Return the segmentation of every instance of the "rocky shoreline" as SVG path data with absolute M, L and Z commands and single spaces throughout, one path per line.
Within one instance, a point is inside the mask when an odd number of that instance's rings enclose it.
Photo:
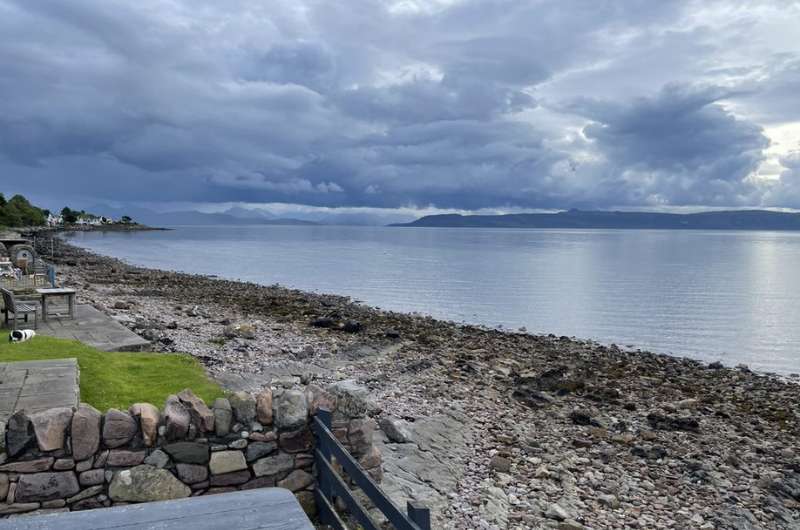
M 589 528 L 800 528 L 799 385 L 748 370 L 608 346 L 562 337 L 503 332 L 370 308 L 341 297 L 131 266 L 111 258 L 98 256 L 40 234 L 36 239 L 48 256 L 52 247 L 62 283 L 79 288 L 79 300 L 95 305 L 154 343 L 157 350 L 187 352 L 201 360 L 213 377 L 232 390 L 258 390 L 271 380 L 287 378 L 324 384 L 354 377 L 370 388 L 377 407 L 373 413 L 386 432 L 379 444 L 384 456 L 384 488 L 398 500 L 412 497 L 433 505 L 436 528 L 555 528 L 567 530 Z

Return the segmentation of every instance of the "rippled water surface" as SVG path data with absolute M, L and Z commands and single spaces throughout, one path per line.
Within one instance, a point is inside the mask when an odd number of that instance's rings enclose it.
M 76 244 L 140 265 L 222 276 L 268 284 L 278 283 L 300 289 L 349 295 L 374 306 L 401 311 L 415 311 L 448 319 L 587 338 L 731 364 L 746 363 L 754 368 L 782 373 L 800 372 L 800 233 L 606 230 L 522 230 L 355 227 L 248 226 L 244 227 L 180 227 L 167 232 L 81 233 L 71 237 Z

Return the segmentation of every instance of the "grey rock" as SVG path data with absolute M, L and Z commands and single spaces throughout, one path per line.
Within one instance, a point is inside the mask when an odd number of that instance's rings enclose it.
M 314 477 L 309 473 L 302 470 L 294 470 L 284 479 L 277 482 L 277 486 L 283 488 L 288 489 L 293 492 L 299 491 L 311 485 L 314 481 Z
M 53 472 L 21 475 L 18 480 L 15 501 L 20 503 L 39 502 L 71 497 L 81 490 L 74 472 L 68 472 Z
M 205 443 L 189 442 L 176 442 L 165 446 L 161 448 L 177 462 L 195 464 L 205 464 L 209 462 L 210 456 L 209 446 Z
M 240 438 L 240 439 L 233 441 L 227 446 L 231 449 L 242 449 L 246 448 L 248 444 L 248 440 L 245 438 Z
M 255 462 L 252 467 L 256 477 L 269 476 L 293 470 L 294 464 L 294 460 L 291 455 L 284 453 L 278 453 L 278 454 L 260 459 Z
M 4 504 L 0 504 L 0 515 L 9 515 L 28 512 L 39 509 L 40 507 L 40 503 L 37 502 L 33 503 L 20 503 Z
M 46 471 L 50 469 L 54 462 L 54 457 L 44 457 L 36 459 L 9 463 L 0 466 L 0 471 L 4 472 L 21 473 L 34 473 Z
M 97 485 L 90 487 L 65 500 L 67 504 L 72 504 L 95 496 L 103 492 L 105 486 L 101 485 Z
M 75 468 L 75 461 L 71 458 L 62 458 L 55 461 L 53 468 L 56 471 L 63 471 L 70 470 Z
M 115 502 L 149 502 L 190 497 L 191 489 L 176 478 L 173 474 L 166 470 L 157 468 L 147 465 L 141 465 L 136 467 L 119 472 L 115 474 L 109 487 L 109 497 Z
M 280 429 L 296 429 L 306 424 L 308 413 L 308 408 L 305 392 L 298 390 L 287 390 L 280 395 L 277 399 L 275 419 L 275 425 Z
M 128 413 L 120 411 L 116 409 L 109 409 L 104 418 L 102 433 L 103 444 L 110 448 L 120 447 L 131 441 L 137 432 L 137 426 L 136 422 Z
M 71 425 L 71 438 L 73 459 L 80 461 L 88 459 L 94 455 L 99 448 L 100 440 L 101 419 L 102 417 L 99 411 L 93 407 L 87 404 L 81 403 L 77 410 L 73 415 Z
M 176 465 L 177 474 L 181 481 L 188 484 L 195 484 L 207 480 L 208 476 L 208 469 L 205 465 L 187 464 L 180 463 Z
M 217 436 L 226 436 L 230 431 L 233 415 L 232 409 L 229 401 L 224 398 L 219 398 L 215 400 L 213 407 L 213 412 L 215 420 L 215 432 Z
M 277 448 L 277 444 L 274 442 L 251 442 L 247 448 L 246 453 L 246 458 L 247 462 L 252 462 L 273 453 Z
M 94 485 L 101 484 L 105 481 L 105 469 L 93 469 L 80 473 L 79 478 L 79 483 L 83 486 L 90 486 Z
M 251 479 L 251 475 L 248 469 L 217 475 L 211 475 L 210 484 L 212 487 L 227 486 L 234 486 L 243 484 L 247 482 Z
M 6 451 L 9 457 L 13 458 L 21 454 L 26 450 L 35 444 L 36 438 L 32 424 L 27 414 L 23 411 L 18 411 L 7 420 L 5 437 L 6 445 Z
M 134 451 L 116 449 L 110 451 L 107 461 L 107 466 L 114 467 L 132 467 L 143 463 L 146 454 L 144 450 Z
M 212 453 L 209 465 L 210 470 L 213 475 L 219 475 L 247 469 L 247 464 L 244 455 L 241 451 L 221 451 Z
M 255 400 L 251 395 L 246 392 L 241 391 L 233 394 L 229 399 L 230 404 L 233 410 L 234 416 L 237 422 L 247 425 L 255 421 L 256 415 L 256 405 Z
M 400 443 L 407 443 L 411 442 L 411 433 L 404 423 L 399 419 L 389 416 L 385 416 L 381 418 L 379 425 L 381 429 L 386 435 L 391 442 Z
M 337 405 L 337 411 L 351 418 L 364 416 L 370 408 L 368 388 L 360 385 L 354 380 L 345 380 L 330 385 L 327 390 L 336 397 Z
M 546 518 L 558 521 L 562 521 L 573 518 L 567 509 L 558 503 L 552 503 L 548 505 L 548 506 L 544 514 Z
M 157 449 L 151 453 L 145 458 L 144 463 L 158 468 L 162 468 L 166 467 L 169 463 L 170 459 L 168 455 L 163 451 L 161 449 Z

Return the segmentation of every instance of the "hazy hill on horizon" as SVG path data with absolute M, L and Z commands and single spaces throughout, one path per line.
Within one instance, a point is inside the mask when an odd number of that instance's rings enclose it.
M 128 215 L 136 221 L 143 224 L 156 227 L 161 226 L 188 225 L 196 226 L 211 225 L 320 225 L 316 222 L 290 218 L 284 218 L 255 215 L 248 216 L 242 215 L 233 215 L 239 212 L 235 210 L 223 213 L 209 213 L 194 211 L 157 212 L 144 208 L 117 208 L 101 205 L 97 205 L 90 209 L 97 214 L 117 218 L 123 215 Z
M 780 212 L 765 210 L 743 210 L 713 211 L 685 214 L 649 212 L 593 211 L 573 210 L 554 213 L 539 213 L 488 215 L 472 215 L 448 214 L 424 216 L 410 223 L 402 223 L 389 225 L 403 227 L 467 227 L 500 228 L 631 229 L 696 229 L 719 230 L 800 230 L 800 213 Z

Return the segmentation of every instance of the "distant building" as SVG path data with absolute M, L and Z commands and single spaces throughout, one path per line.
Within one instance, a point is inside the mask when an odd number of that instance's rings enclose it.
M 49 214 L 46 220 L 47 227 L 55 227 L 63 225 L 64 223 L 63 217 L 61 215 L 57 215 Z

